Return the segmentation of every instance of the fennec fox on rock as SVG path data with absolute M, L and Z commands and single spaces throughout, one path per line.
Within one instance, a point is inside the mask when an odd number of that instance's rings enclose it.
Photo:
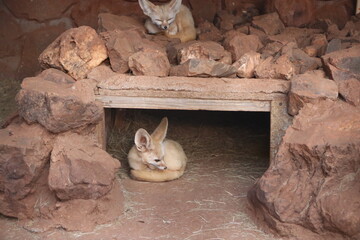
M 131 170 L 131 177 L 136 180 L 152 182 L 160 182 L 173 180 L 182 176 L 185 170 L 187 158 L 180 144 L 172 140 L 165 139 L 168 126 L 168 120 L 165 116 L 162 120 L 159 125 L 151 135 L 146 130 L 141 128 L 137 130 L 134 140 L 135 144 L 129 152 L 128 159 Z
M 145 14 L 150 18 L 145 21 L 145 27 L 150 34 L 156 34 L 162 32 L 169 38 L 179 38 L 181 42 L 185 42 L 196 39 L 196 30 L 194 25 L 194 21 L 191 13 L 189 9 L 185 6 L 181 4 L 182 0 L 173 0 L 167 4 L 161 5 L 155 5 L 147 0 L 139 0 L 139 4 Z

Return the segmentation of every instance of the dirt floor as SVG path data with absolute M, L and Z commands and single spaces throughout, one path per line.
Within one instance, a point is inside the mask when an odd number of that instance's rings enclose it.
M 59 229 L 44 233 L 32 233 L 18 226 L 15 219 L 0 217 L 0 239 L 4 240 L 47 239 L 55 240 L 70 239 L 93 240 L 127 240 L 150 239 L 198 240 L 205 239 L 220 240 L 224 239 L 229 240 L 262 240 L 279 239 L 260 230 L 253 222 L 247 207 L 247 191 L 257 178 L 261 176 L 268 166 L 269 144 L 269 115 L 265 113 L 252 113 L 169 111 L 132 111 L 128 110 L 119 115 L 124 120 L 115 122 L 119 129 L 112 131 L 109 137 L 108 150 L 112 155 L 121 160 L 123 167 L 118 175 L 125 198 L 125 213 L 114 222 L 100 226 L 94 231 L 89 233 L 69 232 Z M 142 127 L 151 132 L 157 125 L 163 116 L 168 116 L 169 120 L 168 138 L 176 140 L 181 143 L 189 159 L 186 172 L 181 179 L 165 183 L 148 183 L 131 180 L 128 176 L 128 166 L 126 160 L 126 155 L 133 142 L 132 138 L 137 128 Z

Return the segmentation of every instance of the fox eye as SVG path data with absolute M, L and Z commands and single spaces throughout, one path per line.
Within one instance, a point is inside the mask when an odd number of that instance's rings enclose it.
M 158 159 L 153 160 L 156 162 L 160 162 L 162 160 Z

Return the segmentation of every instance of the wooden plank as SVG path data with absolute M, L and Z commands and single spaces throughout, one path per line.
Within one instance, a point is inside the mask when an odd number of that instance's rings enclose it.
M 186 98 L 168 98 L 146 97 L 137 97 L 115 96 L 96 96 L 97 100 L 102 102 L 105 108 L 118 108 L 153 109 L 161 109 L 184 110 L 201 110 L 224 111 L 251 111 L 270 112 L 270 101 L 253 101 L 217 100 L 190 99 Z

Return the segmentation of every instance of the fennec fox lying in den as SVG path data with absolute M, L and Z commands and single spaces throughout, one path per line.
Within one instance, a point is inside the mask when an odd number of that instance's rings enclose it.
M 139 0 L 139 4 L 145 14 L 150 18 L 145 21 L 145 27 L 150 34 L 156 34 L 162 32 L 169 38 L 179 38 L 181 42 L 185 42 L 196 39 L 196 30 L 194 25 L 194 21 L 191 13 L 189 9 L 185 6 L 181 4 L 182 0 L 173 0 L 167 4 L 161 5 L 155 5 L 147 0 Z
M 168 120 L 165 116 L 162 120 L 159 125 L 151 135 L 146 130 L 141 128 L 137 130 L 134 140 L 135 144 L 130 151 L 128 155 L 128 159 L 131 170 L 131 177 L 137 180 L 153 182 L 160 182 L 173 180 L 182 176 L 185 170 L 187 158 L 180 144 L 172 140 L 166 139 L 165 138 L 168 126 Z

